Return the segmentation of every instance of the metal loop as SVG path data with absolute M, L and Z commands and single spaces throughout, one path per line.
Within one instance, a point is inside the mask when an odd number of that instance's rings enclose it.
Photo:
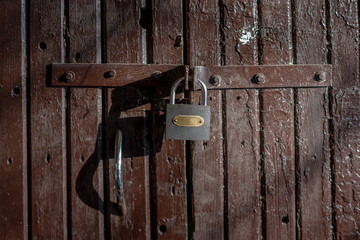
M 126 215 L 126 208 L 125 203 L 124 192 L 123 188 L 124 188 L 123 182 L 122 169 L 122 141 L 123 143 L 122 133 L 119 129 L 116 134 L 115 141 L 115 173 L 116 191 L 117 199 L 118 209 L 121 215 L 122 216 Z
M 174 82 L 171 88 L 170 97 L 170 104 L 175 104 L 175 100 L 176 90 L 178 86 L 179 86 L 181 82 L 185 80 L 185 77 L 182 77 Z M 207 88 L 203 81 L 199 80 L 201 79 L 196 79 L 200 86 L 202 90 L 202 104 L 206 106 L 207 104 Z

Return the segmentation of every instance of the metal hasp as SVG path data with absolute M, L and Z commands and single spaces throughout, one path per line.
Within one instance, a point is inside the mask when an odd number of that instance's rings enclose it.
M 122 137 L 122 133 L 119 129 L 116 134 L 115 141 L 115 174 L 116 192 L 118 208 L 120 215 L 122 216 L 126 215 L 126 209 L 124 193 L 123 187 L 124 189 L 122 170 L 122 144 L 123 140 Z
M 205 85 L 201 80 L 197 80 L 202 90 L 202 105 L 175 104 L 175 96 L 177 87 L 183 82 L 185 78 L 181 78 L 174 83 L 171 89 L 170 96 L 170 102 L 167 106 L 166 115 L 166 139 L 189 140 L 208 140 L 210 135 L 210 109 L 207 105 L 207 89 Z
M 302 65 L 253 65 L 249 66 L 245 65 L 227 66 L 195 66 L 190 69 L 190 77 L 202 80 L 208 89 L 230 89 L 273 88 L 324 87 L 332 85 L 332 69 L 331 65 Z M 188 76 L 187 70 L 190 66 L 184 65 L 139 64 L 82 64 L 74 63 L 72 64 L 52 64 L 51 73 L 51 85 L 61 87 L 65 86 L 72 87 L 140 87 L 163 88 L 169 88 L 177 78 Z

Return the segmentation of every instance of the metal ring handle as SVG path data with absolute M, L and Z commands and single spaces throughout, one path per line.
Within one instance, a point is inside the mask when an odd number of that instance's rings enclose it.
M 171 88 L 170 97 L 170 104 L 175 104 L 175 100 L 176 90 L 178 86 L 179 86 L 181 82 L 185 80 L 185 77 L 182 77 L 174 82 Z M 206 106 L 207 104 L 207 88 L 203 81 L 199 80 L 201 79 L 196 79 L 200 86 L 202 90 L 202 104 Z
M 123 188 L 124 188 L 123 184 L 122 167 L 122 141 L 123 143 L 122 133 L 119 129 L 116 134 L 115 141 L 115 172 L 116 192 L 118 208 L 119 211 L 121 216 L 127 215 L 126 214 L 126 208 L 124 194 Z

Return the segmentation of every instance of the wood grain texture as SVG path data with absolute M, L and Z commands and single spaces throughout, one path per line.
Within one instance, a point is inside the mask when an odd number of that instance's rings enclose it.
M 224 65 L 252 65 L 258 62 L 257 43 L 258 28 L 257 23 L 258 17 L 257 6 L 257 2 L 249 0 L 241 1 L 223 0 L 221 2 L 222 18 L 221 29 L 224 35 L 223 41 L 225 54 Z
M 67 238 L 67 200 L 66 157 L 66 139 L 65 110 L 66 102 L 64 89 L 47 88 L 47 66 L 54 62 L 62 62 L 62 44 L 63 34 L 62 30 L 63 22 L 63 10 L 60 2 L 47 2 L 36 0 L 30 2 L 30 55 L 30 73 L 31 137 L 31 191 L 32 201 L 31 203 L 32 239 L 63 239 Z
M 154 145 L 153 153 L 154 157 L 152 164 L 152 174 L 153 184 L 156 184 L 156 192 L 151 192 L 151 197 L 154 201 L 152 212 L 156 221 L 153 225 L 153 234 L 156 239 L 178 239 L 180 240 L 187 239 L 187 211 L 185 185 L 187 184 L 185 167 L 186 163 L 185 152 L 185 142 L 166 140 L 164 132 L 164 121 L 159 120 L 165 115 L 153 108 L 155 117 L 153 121 Z M 170 0 L 168 1 L 152 0 L 152 32 L 153 54 L 153 62 L 156 64 L 183 64 L 183 44 L 184 40 L 183 31 L 183 17 L 182 0 Z M 157 153 L 157 146 L 161 145 L 161 149 Z
M 261 92 L 261 96 L 262 114 L 261 119 L 263 130 L 263 144 L 262 149 L 265 179 L 266 215 L 266 239 L 295 239 L 296 235 L 295 224 L 295 179 L 294 122 L 293 89 L 284 89 L 282 90 L 268 90 Z
M 317 1 L 316 2 L 308 0 L 304 1 L 300 0 L 295 0 L 293 6 L 293 21 L 294 25 L 292 27 L 294 33 L 295 31 L 295 36 L 293 36 L 296 41 L 295 52 L 296 50 L 296 64 L 327 64 L 327 55 L 328 53 L 326 36 L 327 32 L 326 13 L 326 7 L 325 0 Z
M 227 150 L 226 151 L 227 155 L 225 159 L 226 165 L 227 176 L 225 180 L 225 190 L 227 187 L 227 206 L 227 220 L 225 221 L 228 239 L 261 239 L 261 216 L 260 183 L 260 154 L 259 101 L 258 90 L 227 90 L 225 93 L 225 107 L 224 111 L 226 112 L 225 123 L 226 133 L 225 138 Z M 256 64 L 258 60 L 257 43 L 257 24 L 258 18 L 256 1 L 234 1 L 224 0 L 221 5 L 222 17 L 222 23 L 221 28 L 223 36 L 223 40 L 225 55 L 222 57 L 225 65 L 251 65 Z M 223 77 L 220 85 L 229 80 L 224 70 L 219 74 Z M 240 81 L 238 76 L 233 82 Z M 247 82 L 252 82 L 247 79 Z
M 358 38 L 359 34 L 358 13 L 359 9 L 358 2 L 340 1 L 330 2 L 332 61 L 334 68 L 333 109 L 334 119 L 334 161 L 335 187 L 336 195 L 335 199 L 336 219 L 336 226 L 335 230 L 337 239 L 360 239 L 360 216 L 359 212 L 360 206 L 360 186 L 359 182 L 360 171 L 360 167 L 358 159 L 360 156 L 360 127 L 359 114 L 360 106 L 359 102 L 360 98 L 359 89 L 359 51 Z
M 102 144 L 97 141 L 102 135 L 100 124 L 102 119 L 102 101 L 101 90 L 97 89 L 90 89 L 70 88 L 68 96 L 69 108 L 70 141 L 68 150 L 70 159 L 68 169 L 70 169 L 70 190 L 71 222 L 71 237 L 74 239 L 104 239 L 103 174 L 101 150 Z M 99 62 L 100 58 L 98 53 L 99 45 L 99 40 L 97 34 L 101 30 L 96 28 L 100 25 L 99 12 L 100 5 L 97 1 L 81 0 L 69 1 L 67 37 L 68 49 L 68 60 L 71 62 L 88 62 L 90 63 Z
M 262 180 L 265 184 L 263 192 L 266 198 L 264 211 L 265 215 L 263 226 L 267 229 L 263 234 L 268 239 L 294 239 L 296 235 L 295 202 L 295 174 L 294 141 L 294 132 L 293 93 L 291 89 L 282 89 L 278 90 L 263 90 L 260 95 L 262 108 L 261 121 L 263 125 L 262 146 L 264 176 Z M 260 64 L 288 64 L 293 62 L 292 42 L 290 0 L 272 1 L 264 0 L 260 2 L 259 9 L 260 37 L 259 44 Z
M 204 1 L 196 0 L 189 0 L 187 8 L 188 10 L 187 14 L 188 24 L 188 58 L 187 62 L 192 66 L 199 65 L 213 65 L 215 66 L 220 64 L 220 42 L 219 16 L 220 16 L 218 4 L 216 1 L 212 1 L 208 0 Z
M 259 23 L 260 27 L 259 32 L 260 36 L 259 43 L 260 46 L 259 51 L 261 64 L 288 64 L 292 62 L 292 50 L 291 23 L 290 0 L 281 0 L 277 1 L 265 0 L 261 0 L 259 7 Z
M 261 212 L 259 167 L 260 165 L 260 145 L 259 106 L 259 96 L 257 90 L 228 90 L 226 93 L 226 108 L 223 110 L 226 111 L 226 123 L 227 159 L 227 182 L 225 183 L 228 189 L 228 233 L 229 239 L 261 239 Z
M 150 227 L 149 172 L 149 150 L 147 122 L 147 116 L 145 111 L 149 106 L 142 102 L 147 100 L 138 88 L 124 89 L 118 88 L 108 90 L 108 103 L 109 111 L 107 125 L 107 135 L 110 152 L 109 167 L 110 197 L 110 201 L 108 205 L 110 217 L 110 239 L 150 239 Z M 118 62 L 123 63 L 145 63 L 147 58 L 146 41 L 145 30 L 140 26 L 141 14 L 141 9 L 146 7 L 138 0 L 134 2 L 126 1 L 105 1 L 105 10 L 106 14 L 105 23 L 106 27 L 105 32 L 105 61 L 114 63 Z M 119 129 L 123 131 L 124 143 L 123 153 L 124 169 L 124 190 L 127 214 L 121 217 L 116 209 L 116 200 L 114 176 L 114 161 L 112 156 L 115 132 Z
M 223 144 L 221 140 L 223 136 L 222 128 L 223 124 L 222 119 L 222 95 L 221 91 L 214 91 L 212 90 L 208 92 L 208 104 L 212 110 L 211 114 L 210 137 L 210 141 L 194 141 L 192 148 L 193 176 L 194 208 L 194 218 L 195 216 L 193 239 L 224 239 L 224 203 L 223 180 Z M 200 102 L 201 96 L 200 92 L 195 93 L 196 102 Z
M 295 90 L 296 105 L 296 152 L 297 194 L 297 235 L 298 239 L 332 239 L 332 233 L 330 162 L 329 131 L 328 123 L 329 113 L 328 89 L 322 88 L 320 89 L 299 89 Z M 328 52 L 326 38 L 327 31 L 326 14 L 326 5 L 325 1 L 295 1 L 293 7 L 294 11 L 293 16 L 296 44 L 295 48 L 296 62 L 299 64 L 322 64 L 327 63 L 327 56 Z
M 223 144 L 221 140 L 223 136 L 222 127 L 222 95 L 220 91 L 210 91 L 208 97 L 214 99 L 209 101 L 209 105 L 212 110 L 211 117 L 210 141 L 196 141 L 192 142 L 191 154 L 193 195 L 193 214 L 194 218 L 193 227 L 194 230 L 193 239 L 224 239 L 224 220 L 223 159 Z M 205 1 L 191 0 L 189 2 L 187 15 L 188 23 L 188 62 L 190 66 L 201 65 L 220 65 L 220 37 L 219 18 L 220 16 L 218 3 L 214 1 Z M 200 93 L 198 93 L 194 96 L 196 100 L 195 104 L 199 103 Z M 209 79 L 200 79 L 207 82 Z
M 0 171 L 0 203 L 0 238 L 5 240 L 10 239 L 28 239 L 28 201 L 27 170 L 27 120 L 26 113 L 27 109 L 26 100 L 27 93 L 26 86 L 26 67 L 25 63 L 26 57 L 24 49 L 25 33 L 23 22 L 25 19 L 24 13 L 25 9 L 21 1 L 0 1 L 0 17 L 1 21 L 0 28 L 1 37 L 0 44 L 0 132 L 2 137 L 0 139 L 1 148 Z
M 298 192 L 298 197 L 297 210 L 299 215 L 297 220 L 299 225 L 298 234 L 298 239 L 332 239 L 331 220 L 331 195 L 330 172 L 330 158 L 328 118 L 328 92 L 327 88 L 319 88 L 317 89 L 298 89 L 296 93 L 297 99 L 296 108 L 297 136 L 296 140 L 298 161 L 297 166 Z
M 109 205 L 111 224 L 111 239 L 150 239 L 149 184 L 149 159 L 150 149 L 148 140 L 149 134 L 147 119 L 147 112 L 150 106 L 149 104 L 144 105 L 140 103 L 138 106 L 132 105 L 143 97 L 136 88 L 130 89 L 113 89 L 109 101 L 110 110 L 109 115 L 108 134 L 111 153 L 110 154 L 110 169 L 109 173 L 110 183 L 110 201 Z M 126 216 L 121 216 L 118 210 L 114 178 L 115 174 L 114 170 L 113 149 L 115 134 L 117 130 L 121 130 L 123 137 L 123 145 L 122 150 L 124 194 L 125 198 L 126 212 Z

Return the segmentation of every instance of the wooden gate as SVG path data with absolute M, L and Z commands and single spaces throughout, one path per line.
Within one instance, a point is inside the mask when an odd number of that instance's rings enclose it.
M 359 44 L 358 3 L 354 1 L 309 1 L 287 0 L 229 1 L 172 0 L 166 1 L 144 0 L 88 0 L 66 1 L 15 0 L 0 2 L 0 118 L 1 140 L 0 235 L 2 239 L 342 239 L 360 239 L 360 229 L 359 100 Z M 332 88 L 315 82 L 305 88 L 295 84 L 269 89 L 262 86 L 225 88 L 222 69 L 216 73 L 222 78 L 203 76 L 211 88 L 208 100 L 212 110 L 210 141 L 171 141 L 164 138 L 164 115 L 170 85 L 160 83 L 156 88 L 147 86 L 107 87 L 53 87 L 51 66 L 55 63 L 115 63 L 170 64 L 208 67 L 238 65 L 273 65 L 332 64 Z M 127 213 L 121 217 L 116 207 L 113 146 L 116 129 L 124 131 L 124 176 Z M 198 101 L 200 92 L 191 92 L 188 97 L 194 102 Z M 304 76 L 299 75 L 298 83 L 304 82 Z M 154 76 L 145 81 L 155 81 Z

